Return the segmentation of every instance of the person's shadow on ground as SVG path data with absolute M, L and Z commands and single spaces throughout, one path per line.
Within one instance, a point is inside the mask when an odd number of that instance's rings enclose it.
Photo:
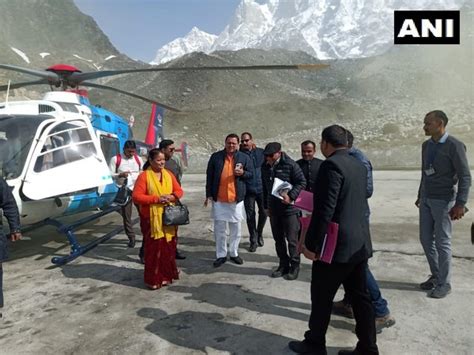
M 172 314 L 168 314 L 164 311 L 154 308 L 142 308 L 137 313 L 140 317 L 149 318 L 154 321 L 145 327 L 146 330 L 173 344 L 189 349 L 200 351 L 207 353 L 209 348 L 234 354 L 294 354 L 288 347 L 288 342 L 295 339 L 242 325 L 227 322 L 222 314 L 188 311 Z M 336 348 L 328 348 L 328 354 L 337 354 Z
M 212 304 L 222 308 L 228 308 L 241 307 L 259 313 L 263 313 L 307 321 L 309 318 L 309 313 L 311 305 L 306 303 L 283 299 L 256 293 L 248 289 L 241 285 L 231 284 L 205 283 L 197 287 L 177 286 L 169 286 L 170 291 L 190 294 L 190 296 L 186 296 L 185 299 Z M 301 312 L 295 311 L 287 308 L 298 308 L 307 312 Z

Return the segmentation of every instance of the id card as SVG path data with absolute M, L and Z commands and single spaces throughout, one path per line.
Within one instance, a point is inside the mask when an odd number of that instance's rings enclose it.
M 430 168 L 424 170 L 426 176 L 430 176 L 436 173 L 435 172 L 435 171 L 433 167 L 431 165 Z

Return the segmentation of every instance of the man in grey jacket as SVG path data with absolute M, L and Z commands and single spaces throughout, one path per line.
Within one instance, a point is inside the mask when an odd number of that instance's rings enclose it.
M 427 281 L 420 284 L 421 289 L 429 291 L 428 296 L 434 298 L 443 298 L 451 292 L 451 260 L 452 256 L 451 245 L 452 221 L 461 219 L 467 210 L 465 206 L 467 202 L 469 190 L 471 183 L 471 177 L 464 144 L 446 132 L 446 126 L 449 120 L 443 111 L 436 110 L 428 113 L 424 119 L 424 127 L 425 135 L 432 137 L 422 144 L 422 176 L 416 204 L 419 208 L 420 218 L 420 239 L 431 270 L 431 275 Z M 457 193 L 455 187 L 457 183 Z

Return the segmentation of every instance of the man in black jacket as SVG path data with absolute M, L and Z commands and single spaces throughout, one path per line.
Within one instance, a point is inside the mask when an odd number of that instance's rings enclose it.
M 10 240 L 15 241 L 21 239 L 20 224 L 19 212 L 10 188 L 4 179 L 0 179 L 0 208 L 2 209 L 3 213 L 9 224 L 10 234 Z M 1 214 L 0 217 L 0 319 L 2 316 L 1 310 L 4 304 L 3 291 L 3 273 L 2 262 L 7 259 L 7 239 L 3 231 Z
M 298 353 L 327 354 L 325 336 L 330 319 L 333 299 L 340 285 L 344 285 L 346 291 L 351 295 L 354 315 L 356 320 L 356 334 L 359 340 L 354 351 L 341 350 L 338 354 L 378 354 L 376 336 L 374 312 L 366 286 L 366 266 L 368 258 L 372 255 L 372 249 L 367 215 L 368 205 L 366 197 L 367 187 L 367 170 L 361 163 L 349 155 L 347 148 L 347 134 L 344 128 L 337 125 L 326 127 L 322 132 L 321 151 L 327 159 L 321 164 L 314 193 L 314 210 L 305 241 L 307 250 L 316 254 L 312 269 L 311 293 L 312 309 L 309 322 L 309 329 L 305 334 L 305 338 L 302 342 L 292 341 L 289 345 L 292 350 Z M 320 261 L 318 257 L 321 253 L 329 222 L 339 223 L 338 240 L 331 265 Z
M 307 182 L 305 190 L 311 192 L 313 192 L 314 185 L 322 160 L 314 157 L 316 153 L 316 143 L 310 140 L 307 140 L 301 143 L 301 152 L 302 158 L 296 162 L 302 170 L 304 175 Z
M 279 277 L 284 276 L 288 280 L 294 280 L 298 277 L 300 261 L 300 257 L 297 249 L 298 237 L 300 226 L 298 218 L 300 211 L 291 204 L 298 196 L 301 190 L 305 188 L 306 182 L 304 175 L 299 166 L 287 155 L 281 151 L 281 144 L 277 142 L 273 142 L 266 145 L 264 152 L 266 162 L 262 167 L 262 175 L 264 199 L 264 206 L 270 219 L 271 226 L 277 254 L 279 258 L 279 267 L 272 273 L 271 277 Z M 291 189 L 279 197 L 272 195 L 272 190 L 275 178 L 288 182 L 292 185 Z
M 218 267 L 227 261 L 227 243 L 226 228 L 228 223 L 230 235 L 229 249 L 230 259 L 237 264 L 243 264 L 243 260 L 238 255 L 238 248 L 241 236 L 241 221 L 243 218 L 243 202 L 246 190 L 246 185 L 245 180 L 252 178 L 251 165 L 249 157 L 238 150 L 239 138 L 236 134 L 229 134 L 225 140 L 225 149 L 212 154 L 209 160 L 207 168 L 206 191 L 206 199 L 204 203 L 205 207 L 212 201 L 212 216 L 214 220 L 214 233 L 216 244 L 216 259 L 213 266 Z
M 257 245 L 261 247 L 264 245 L 263 232 L 267 217 L 263 205 L 263 190 L 261 174 L 261 168 L 265 160 L 264 161 L 263 149 L 255 146 L 252 136 L 248 131 L 241 134 L 241 142 L 240 151 L 248 155 L 250 159 L 251 165 L 250 167 L 253 169 L 253 178 L 246 180 L 246 193 L 244 202 L 247 224 L 249 232 L 250 242 L 249 252 L 255 252 L 257 248 Z M 256 216 L 255 203 L 258 207 L 258 225 L 256 222 Z

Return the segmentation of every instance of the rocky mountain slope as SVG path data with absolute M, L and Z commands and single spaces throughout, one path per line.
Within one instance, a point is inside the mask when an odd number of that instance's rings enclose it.
M 343 124 L 353 131 L 358 145 L 367 152 L 376 167 L 415 167 L 419 165 L 420 145 L 423 140 L 422 121 L 426 112 L 435 109 L 444 109 L 450 118 L 449 131 L 467 143 L 472 165 L 474 161 L 472 133 L 474 122 L 472 117 L 474 88 L 472 9 L 467 8 L 462 11 L 463 32 L 460 46 L 399 46 L 382 55 L 361 59 L 329 60 L 330 68 L 318 71 L 266 71 L 176 72 L 130 75 L 108 79 L 106 84 L 156 99 L 184 110 L 183 114 L 165 113 L 165 134 L 178 141 L 187 140 L 190 145 L 192 169 L 202 170 L 210 153 L 222 147 L 225 135 L 231 132 L 239 133 L 245 130 L 253 133 L 260 145 L 272 140 L 281 141 L 285 150 L 295 158 L 299 157 L 299 143 L 307 138 L 319 142 L 320 131 L 324 126 L 335 123 Z M 116 50 L 90 17 L 81 14 L 70 0 L 31 1 L 31 11 L 5 0 L 0 0 L 0 20 L 7 19 L 11 23 L 0 30 L 0 62 L 38 69 L 60 62 L 76 65 L 85 71 L 97 70 L 95 65 L 107 68 L 139 67 L 147 64 L 134 62 Z M 317 59 L 301 51 L 245 49 L 237 51 L 218 51 L 208 55 L 201 53 L 189 54 L 168 63 L 164 66 L 201 66 L 308 63 L 319 63 Z M 144 137 L 150 109 L 149 105 L 137 100 L 113 93 L 90 90 L 91 101 L 127 117 L 133 114 L 136 120 L 135 133 L 138 138 Z M 12 98 L 37 97 L 48 88 L 35 88 L 35 91 L 20 89 L 12 92 Z M 7 78 L 30 80 L 24 76 L 16 77 L 9 72 L 0 71 L 0 83 L 4 84 Z M 29 57 L 30 64 L 10 48 L 20 49 Z M 43 58 L 35 53 L 51 52 Z M 16 17 L 15 24 L 7 18 Z M 104 60 L 114 54 L 112 59 Z M 77 58 L 86 58 L 92 62 Z

